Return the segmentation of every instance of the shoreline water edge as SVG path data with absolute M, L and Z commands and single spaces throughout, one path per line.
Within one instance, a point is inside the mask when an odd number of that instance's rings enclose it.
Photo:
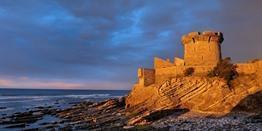
M 136 120 L 130 115 L 126 116 L 125 105 L 125 97 L 121 97 L 117 98 L 112 98 L 98 102 L 90 101 L 84 101 L 73 104 L 69 107 L 62 109 L 56 108 L 52 106 L 41 106 L 29 109 L 24 112 L 17 112 L 10 115 L 2 115 L 0 118 L 0 130 L 22 130 L 26 131 L 39 130 L 193 130 L 218 130 L 222 129 L 229 130 L 261 130 L 262 128 L 261 122 L 262 118 L 261 114 L 242 112 L 233 112 L 225 116 L 215 117 L 186 110 L 187 109 L 180 109 L 172 110 L 171 112 L 151 113 L 140 115 L 146 119 L 147 119 L 147 124 L 134 126 L 129 123 L 133 123 L 130 119 Z

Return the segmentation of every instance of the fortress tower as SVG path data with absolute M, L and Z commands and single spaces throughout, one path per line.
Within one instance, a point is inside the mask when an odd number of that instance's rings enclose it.
M 212 65 L 216 65 L 221 59 L 221 49 L 220 45 L 223 41 L 223 34 L 220 32 L 212 32 L 206 31 L 206 32 L 199 33 L 201 32 L 192 32 L 182 37 L 182 42 L 184 46 L 184 61 L 186 66 L 195 66 Z
M 182 37 L 182 42 L 184 46 L 184 59 L 175 57 L 173 62 L 168 59 L 162 59 L 155 56 L 154 63 L 154 68 L 138 68 L 138 79 L 137 86 L 144 87 L 154 84 L 159 84 L 163 83 L 167 80 L 177 77 L 185 76 L 185 71 L 190 68 L 194 69 L 193 75 L 198 76 L 206 76 L 212 70 L 213 70 L 216 65 L 221 59 L 221 48 L 220 46 L 223 41 L 223 34 L 220 32 L 215 32 L 206 31 L 202 32 L 192 32 L 187 34 Z M 262 70 L 262 59 L 254 62 L 248 63 L 237 63 L 237 73 L 248 74 L 256 73 L 260 75 Z

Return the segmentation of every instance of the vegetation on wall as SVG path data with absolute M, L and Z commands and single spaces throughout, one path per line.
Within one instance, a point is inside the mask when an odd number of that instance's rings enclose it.
M 225 79 L 227 81 L 228 85 L 230 85 L 230 81 L 237 77 L 238 75 L 238 74 L 236 70 L 236 65 L 235 65 L 231 63 L 231 59 L 230 57 L 226 57 L 226 58 L 222 60 L 215 66 L 213 70 L 211 70 L 208 74 L 209 77 L 219 77 Z
M 194 72 L 194 68 L 190 67 L 191 68 L 187 68 L 184 72 L 184 76 L 192 76 Z

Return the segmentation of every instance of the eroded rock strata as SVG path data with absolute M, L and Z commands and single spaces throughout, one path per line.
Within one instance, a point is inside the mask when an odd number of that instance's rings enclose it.
M 241 76 L 234 80 L 232 87 L 229 87 L 224 79 L 220 78 L 213 78 L 193 76 L 191 77 L 178 77 L 167 80 L 162 84 L 158 85 L 154 84 L 147 87 L 135 86 L 131 92 L 128 96 L 126 101 L 128 110 L 132 110 L 131 108 L 137 109 L 137 107 L 157 110 L 160 109 L 166 109 L 179 107 L 180 108 L 187 108 L 196 111 L 209 113 L 224 114 L 229 112 L 243 99 L 248 96 L 258 92 L 262 91 L 261 85 L 261 81 L 258 81 L 256 74 L 250 75 Z

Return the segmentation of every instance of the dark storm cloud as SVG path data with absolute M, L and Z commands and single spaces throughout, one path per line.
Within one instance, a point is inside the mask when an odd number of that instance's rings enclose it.
M 238 1 L 230 1 L 221 3 L 221 11 L 217 12 L 213 12 L 213 14 L 205 15 L 205 19 L 209 15 L 216 28 L 224 32 L 225 40 L 223 44 L 223 52 L 224 56 L 230 56 L 236 61 L 244 61 L 250 59 L 258 58 L 262 58 L 262 50 L 261 52 L 262 46 L 261 42 L 262 40 L 262 14 L 261 16 L 262 10 L 260 7 L 262 1 L 258 0 L 252 0 L 248 2 L 244 0 L 240 0 Z
M 21 77 L 30 77 L 29 81 L 38 81 L 59 80 L 59 82 L 50 84 L 58 87 L 65 85 L 82 88 L 84 84 L 88 88 L 86 81 L 110 81 L 123 84 L 128 83 L 124 89 L 128 88 L 135 80 L 136 76 L 136 68 L 140 66 L 151 67 L 154 56 L 171 59 L 175 56 L 183 57 L 183 49 L 179 38 L 184 34 L 193 31 L 214 30 L 224 32 L 225 36 L 225 41 L 222 45 L 224 56 L 230 56 L 236 61 L 254 58 L 261 58 L 261 43 L 262 39 L 261 34 L 262 24 L 261 10 L 260 6 L 262 2 L 258 0 L 246 1 L 242 0 L 226 1 L 213 0 L 191 1 L 187 0 L 183 1 L 145 1 L 93 0 L 40 0 L 42 1 L 31 0 L 23 1 L 19 0 L 0 0 L 0 75 L 3 80 L 2 85 L 18 86 L 14 82 Z M 101 87 L 89 84 L 97 88 L 109 88 L 106 84 L 100 84 Z M 28 84 L 22 82 L 22 85 L 36 85 L 35 82 Z M 69 81 L 74 83 L 61 83 L 61 81 Z M 8 84 L 7 78 L 13 79 Z M 36 84 L 43 85 L 41 82 Z M 77 81 L 80 85 L 75 83 Z

